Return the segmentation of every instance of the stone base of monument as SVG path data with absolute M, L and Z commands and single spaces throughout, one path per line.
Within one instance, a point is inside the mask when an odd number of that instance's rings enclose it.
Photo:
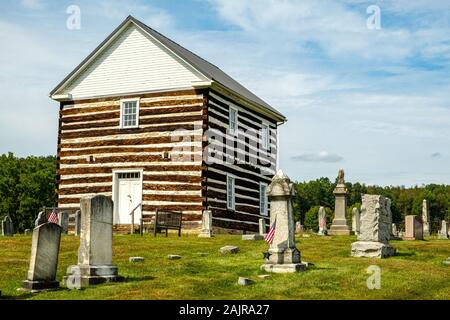
M 362 241 L 357 241 L 352 244 L 351 256 L 356 257 L 379 258 L 386 258 L 395 255 L 396 249 L 388 244 L 384 244 L 380 242 Z
M 34 293 L 46 291 L 50 291 L 59 289 L 59 282 L 57 281 L 36 281 L 24 280 L 22 283 L 22 287 L 17 290 L 21 291 L 25 291 Z
M 245 234 L 243 235 L 242 236 L 242 240 L 252 240 L 256 241 L 263 240 L 264 238 L 264 236 L 259 234 Z
M 85 287 L 104 283 L 113 282 L 120 282 L 124 280 L 123 277 L 118 275 L 118 267 L 110 265 L 94 266 L 83 266 L 75 265 L 68 267 L 67 272 L 68 276 L 63 277 L 63 281 L 64 285 L 69 286 L 68 284 L 77 285 L 81 287 Z
M 264 264 L 261 266 L 261 270 L 266 272 L 279 273 L 291 273 L 305 271 L 307 267 L 307 264 L 299 263 L 293 263 L 291 264 Z
M 203 231 L 197 236 L 200 238 L 211 238 L 215 236 L 213 234 L 212 231 Z
M 351 229 L 346 225 L 332 225 L 329 230 L 328 233 L 330 235 L 351 235 L 352 233 Z
M 446 234 L 438 233 L 438 239 L 443 240 L 445 240 L 449 239 L 449 235 Z

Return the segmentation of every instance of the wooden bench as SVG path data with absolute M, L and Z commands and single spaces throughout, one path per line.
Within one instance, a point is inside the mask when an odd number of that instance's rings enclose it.
M 141 218 L 140 232 L 143 236 L 144 228 L 144 224 L 148 224 L 153 222 L 153 231 L 155 238 L 157 233 L 163 230 L 167 231 L 166 232 L 166 238 L 168 235 L 168 229 L 174 230 L 178 230 L 178 236 L 181 237 L 182 219 L 182 212 L 176 212 L 161 210 L 157 210 L 154 218 Z

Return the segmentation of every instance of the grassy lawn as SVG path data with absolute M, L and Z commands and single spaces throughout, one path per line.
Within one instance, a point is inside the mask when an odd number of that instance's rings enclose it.
M 113 261 L 119 268 L 119 274 L 127 278 L 123 283 L 101 285 L 81 290 L 70 290 L 63 288 L 57 291 L 37 294 L 30 294 L 17 291 L 27 274 L 31 244 L 31 236 L 0 237 L 0 287 L 3 299 L 189 299 L 450 299 L 450 267 L 441 263 L 450 255 L 450 241 L 430 239 L 426 241 L 391 241 L 398 251 L 398 256 L 383 260 L 350 257 L 351 242 L 355 241 L 355 237 L 302 237 L 297 240 L 297 247 L 301 250 L 303 260 L 315 264 L 305 272 L 294 274 L 272 274 L 268 280 L 262 280 L 256 276 L 263 274 L 259 267 L 263 263 L 262 254 L 268 247 L 264 241 L 241 241 L 240 236 L 220 235 L 210 239 L 201 239 L 192 234 L 178 238 L 171 233 L 170 238 L 132 235 L 114 235 Z M 57 279 L 61 281 L 67 267 L 77 262 L 78 237 L 72 236 L 63 236 L 61 245 Z M 365 284 L 369 275 L 365 272 L 370 264 L 381 267 L 381 290 L 369 290 Z M 219 248 L 225 245 L 237 245 L 242 251 L 235 255 L 220 255 Z M 245 287 L 237 285 L 238 276 L 244 276 L 255 280 L 255 284 Z M 128 263 L 129 256 L 145 256 L 145 263 Z M 167 260 L 169 253 L 183 256 L 181 260 Z M 208 253 L 204 257 L 199 253 Z

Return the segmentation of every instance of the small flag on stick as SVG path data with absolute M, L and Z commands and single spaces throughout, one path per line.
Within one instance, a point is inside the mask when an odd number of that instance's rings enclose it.
M 56 211 L 56 209 L 54 208 L 51 213 L 48 219 L 48 222 L 58 224 L 58 217 Z
M 275 232 L 276 221 L 274 221 L 274 222 L 270 227 L 268 232 L 265 236 L 264 239 L 267 243 L 272 244 Z

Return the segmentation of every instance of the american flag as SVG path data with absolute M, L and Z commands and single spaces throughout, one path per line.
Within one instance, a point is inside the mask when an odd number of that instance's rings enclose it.
M 264 240 L 270 244 L 272 244 L 275 232 L 275 228 L 276 222 L 275 220 L 274 222 L 270 227 L 268 233 L 265 235 Z
M 56 209 L 53 209 L 48 219 L 48 222 L 58 224 L 58 217 L 56 211 Z

